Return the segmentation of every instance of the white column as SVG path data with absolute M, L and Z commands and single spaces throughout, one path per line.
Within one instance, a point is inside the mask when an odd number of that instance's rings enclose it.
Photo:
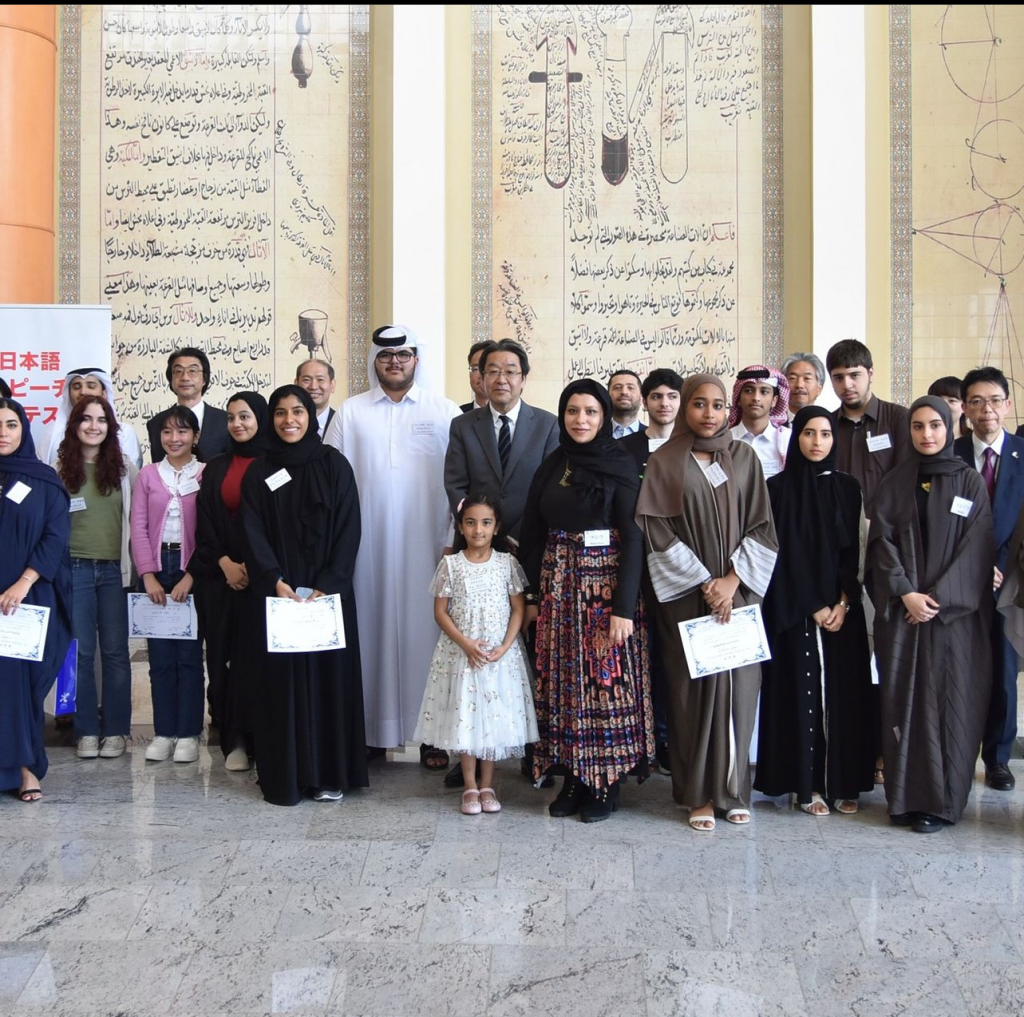
M 425 344 L 421 358 L 429 385 L 435 392 L 444 392 L 445 338 L 445 154 L 444 5 L 394 5 L 393 178 L 393 322 L 414 328 Z
M 813 351 L 824 361 L 828 349 L 840 339 L 855 338 L 866 341 L 867 320 L 866 249 L 866 64 L 864 4 L 833 6 L 816 4 L 812 8 L 813 244 Z M 888 73 L 888 68 L 878 68 L 877 73 Z

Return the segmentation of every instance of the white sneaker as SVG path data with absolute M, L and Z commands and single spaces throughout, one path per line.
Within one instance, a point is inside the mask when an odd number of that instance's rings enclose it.
M 174 751 L 173 760 L 177 763 L 189 763 L 197 761 L 199 757 L 199 741 L 198 737 L 178 738 Z
M 147 748 L 145 754 L 146 761 L 163 761 L 167 760 L 175 749 L 175 738 L 160 736 L 155 736 Z
M 103 739 L 101 748 L 99 752 L 100 758 L 117 758 L 124 754 L 126 747 L 126 736 L 108 736 Z
M 225 769 L 229 771 L 247 771 L 251 769 L 251 765 L 247 751 L 242 745 L 232 750 L 225 759 Z
M 77 757 L 83 759 L 95 759 L 100 753 L 98 736 L 82 736 L 77 743 Z

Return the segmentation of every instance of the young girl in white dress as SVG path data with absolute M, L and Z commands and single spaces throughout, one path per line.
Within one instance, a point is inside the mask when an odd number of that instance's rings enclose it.
M 523 755 L 523 746 L 538 739 L 526 653 L 520 632 L 523 618 L 525 576 L 518 562 L 509 554 L 495 550 L 491 545 L 500 527 L 500 511 L 496 500 L 488 495 L 471 495 L 460 504 L 455 520 L 466 543 L 466 549 L 441 559 L 430 588 L 435 597 L 435 619 L 443 632 L 434 653 L 414 740 L 459 753 L 465 785 L 460 808 L 467 816 L 501 811 L 493 787 L 494 761 Z M 479 787 L 477 780 L 477 760 L 481 761 Z

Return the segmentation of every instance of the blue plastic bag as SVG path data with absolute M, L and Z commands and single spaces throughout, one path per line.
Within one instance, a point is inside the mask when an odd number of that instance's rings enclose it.
M 60 716 L 76 713 L 77 700 L 78 640 L 72 639 L 62 666 L 59 671 L 56 680 L 56 700 L 55 715 Z

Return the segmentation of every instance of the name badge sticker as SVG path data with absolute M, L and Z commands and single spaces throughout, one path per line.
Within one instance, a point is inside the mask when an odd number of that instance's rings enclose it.
M 31 492 L 32 488 L 18 480 L 6 493 L 7 498 L 17 504 L 21 504 L 27 495 Z
M 266 478 L 265 483 L 271 491 L 275 491 L 282 486 L 287 483 L 292 479 L 286 468 L 282 468 L 270 476 Z
M 82 497 L 75 497 L 70 500 L 69 512 L 73 513 L 87 510 L 86 500 Z
M 669 439 L 665 438 L 650 438 L 648 441 L 648 450 L 649 454 L 653 453 L 663 445 Z
M 705 476 L 714 489 L 726 482 L 728 478 L 725 472 L 719 463 L 712 463 L 705 472 Z
M 435 426 L 433 421 L 422 421 L 412 424 L 412 433 L 417 436 L 434 436 L 435 432 Z
M 189 478 L 180 485 L 178 492 L 180 496 L 186 496 L 198 492 L 200 488 L 200 484 L 198 480 L 194 478 Z
M 957 496 L 955 496 L 950 510 L 952 514 L 966 518 L 970 515 L 974 502 L 970 500 Z
M 610 530 L 606 529 L 600 530 L 589 530 L 584 532 L 584 543 L 586 548 L 605 547 L 610 543 Z
M 866 441 L 868 450 L 873 453 L 890 449 L 892 448 L 892 444 L 890 435 L 886 434 L 871 436 L 867 436 Z

